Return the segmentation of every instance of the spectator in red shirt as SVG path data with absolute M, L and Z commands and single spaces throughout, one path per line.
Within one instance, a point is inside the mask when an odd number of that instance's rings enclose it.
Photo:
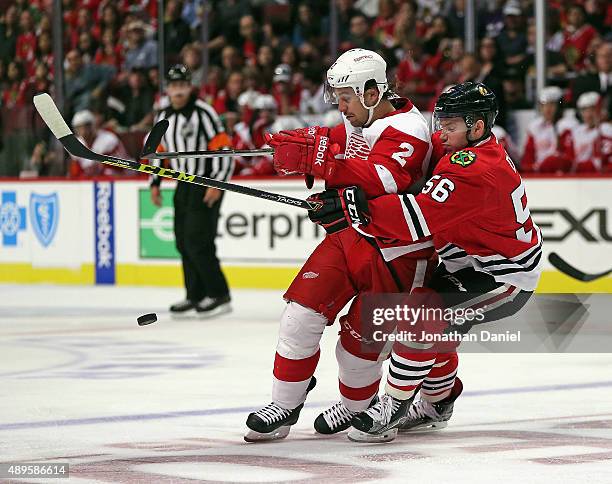
M 201 85 L 199 96 L 201 98 L 209 104 L 213 104 L 219 93 L 222 85 L 223 77 L 222 71 L 220 67 L 214 65 L 209 68 L 207 77 L 206 82 Z
M 36 58 L 33 64 L 33 69 L 28 73 L 30 76 L 34 75 L 34 71 L 38 63 L 44 63 L 46 66 L 49 73 L 53 74 L 54 65 L 53 64 L 54 60 L 52 48 L 52 42 L 51 35 L 47 32 L 43 32 L 38 36 L 37 41 Z
M 562 50 L 567 63 L 570 68 L 577 71 L 583 69 L 587 50 L 591 42 L 598 34 L 594 27 L 585 23 L 586 17 L 584 8 L 580 5 L 573 5 L 567 9 L 567 24 L 564 31 L 564 42 Z
M 36 61 L 34 76 L 28 81 L 28 91 L 27 95 L 28 103 L 32 100 L 33 96 L 42 92 L 51 92 L 53 87 L 50 79 L 48 66 L 44 62 Z
M 102 35 L 100 47 L 97 50 L 93 61 L 97 64 L 104 64 L 112 66 L 118 71 L 123 63 L 123 58 L 121 44 L 116 41 L 116 35 L 112 28 L 106 28 Z
M 77 22 L 78 9 L 75 6 L 75 0 L 62 0 L 62 7 L 64 26 L 67 31 L 76 28 Z
M 25 71 L 22 63 L 18 60 L 14 60 L 8 64 L 7 73 L 7 85 L 2 93 L 2 106 L 8 108 L 22 107 L 26 105 L 27 99 L 27 83 L 25 77 Z
M 79 9 L 78 12 L 76 26 L 69 32 L 70 44 L 71 48 L 77 48 L 81 33 L 88 32 L 97 41 L 100 37 L 100 27 L 94 24 L 91 11 L 86 9 Z
M 275 68 L 275 55 L 274 51 L 270 46 L 266 45 L 262 45 L 258 51 L 256 67 L 260 74 L 261 79 L 264 86 L 271 86 Z
M 423 55 L 421 42 L 415 41 L 406 41 L 403 45 L 404 55 L 398 66 L 396 75 L 397 79 L 398 93 L 402 96 L 409 98 L 418 105 L 422 103 L 416 98 L 420 96 L 424 102 L 425 96 L 434 95 L 436 84 L 435 72 L 430 61 L 430 56 Z
M 17 59 L 21 60 L 25 66 L 29 66 L 35 60 L 37 42 L 34 30 L 34 25 L 32 16 L 29 10 L 24 10 L 20 15 L 19 21 L 20 33 L 17 38 L 16 45 L 16 51 L 15 55 Z
M 117 8 L 112 2 L 109 2 L 104 5 L 99 23 L 100 28 L 101 32 L 105 32 L 106 29 L 111 29 L 115 35 L 120 31 L 121 23 L 119 16 Z
M 238 71 L 234 71 L 228 76 L 225 88 L 219 92 L 217 97 L 213 103 L 213 107 L 218 114 L 222 114 L 228 111 L 238 112 L 239 110 L 238 99 L 243 90 L 244 85 L 242 72 Z
M 393 0 L 380 0 L 378 7 L 379 12 L 372 26 L 372 35 L 377 42 L 387 48 L 391 48 L 395 46 L 394 32 L 397 19 L 396 14 L 396 2 Z
M 254 63 L 257 55 L 257 51 L 261 43 L 261 35 L 254 18 L 252 15 L 245 15 L 240 18 L 239 29 L 241 40 L 240 48 L 243 56 L 247 61 L 247 63 Z

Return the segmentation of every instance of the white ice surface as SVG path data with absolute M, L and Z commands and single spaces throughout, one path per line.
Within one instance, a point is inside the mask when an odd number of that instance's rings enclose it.
M 242 439 L 245 417 L 253 409 L 269 402 L 277 323 L 283 304 L 280 291 L 234 291 L 234 313 L 212 321 L 171 321 L 165 311 L 167 304 L 183 296 L 178 291 L 155 288 L 9 286 L 0 287 L 0 462 L 70 462 L 72 483 L 99 482 L 366 482 L 449 483 L 612 482 L 612 355 L 523 355 L 461 354 L 459 372 L 466 388 L 448 428 L 436 433 L 401 436 L 391 444 L 361 445 L 348 442 L 345 433 L 327 438 L 316 436 L 311 425 L 318 412 L 338 398 L 334 351 L 337 326 L 326 329 L 317 374 L 319 383 L 286 441 L 264 444 L 246 444 Z M 136 325 L 136 316 L 148 312 L 158 312 L 158 322 L 144 328 Z M 30 479 L 27 482 L 67 482 Z

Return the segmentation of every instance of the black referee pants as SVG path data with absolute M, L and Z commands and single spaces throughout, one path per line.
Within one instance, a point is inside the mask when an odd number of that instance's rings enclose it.
M 178 183 L 174 196 L 175 213 L 174 218 L 174 231 L 177 249 L 181 255 L 187 299 L 196 303 L 206 297 L 220 297 L 229 295 L 229 289 L 217 258 L 215 241 L 220 208 L 223 196 L 210 208 L 202 201 L 207 188 L 186 183 Z

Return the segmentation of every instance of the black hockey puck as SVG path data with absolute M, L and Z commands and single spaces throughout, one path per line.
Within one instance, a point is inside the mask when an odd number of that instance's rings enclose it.
M 150 314 L 145 314 L 137 318 L 138 325 L 141 326 L 151 324 L 157 321 L 157 315 L 154 313 L 148 313 Z

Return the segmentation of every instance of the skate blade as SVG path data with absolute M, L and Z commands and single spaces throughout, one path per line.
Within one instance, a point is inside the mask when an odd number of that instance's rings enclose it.
M 361 443 L 380 443 L 389 442 L 395 439 L 398 432 L 398 428 L 394 428 L 385 431 L 379 434 L 370 434 L 356 429 L 352 429 L 348 434 L 348 439 L 354 442 Z
M 214 309 L 210 311 L 202 312 L 197 312 L 197 319 L 208 319 L 226 314 L 231 313 L 232 309 L 231 304 L 227 303 L 221 305 Z
M 267 433 L 260 433 L 250 429 L 247 432 L 244 436 L 244 441 L 252 443 L 257 442 L 261 442 L 277 440 L 286 438 L 289 433 L 291 426 L 283 426 L 271 432 Z
M 434 423 L 424 424 L 410 428 L 402 429 L 404 428 L 399 428 L 399 433 L 412 433 L 425 432 L 436 431 L 441 430 L 447 427 L 448 423 L 447 420 L 443 422 L 438 422 Z
M 195 310 L 191 310 L 187 311 L 178 313 L 170 313 L 171 319 L 176 320 L 192 320 L 197 318 L 197 314 Z

